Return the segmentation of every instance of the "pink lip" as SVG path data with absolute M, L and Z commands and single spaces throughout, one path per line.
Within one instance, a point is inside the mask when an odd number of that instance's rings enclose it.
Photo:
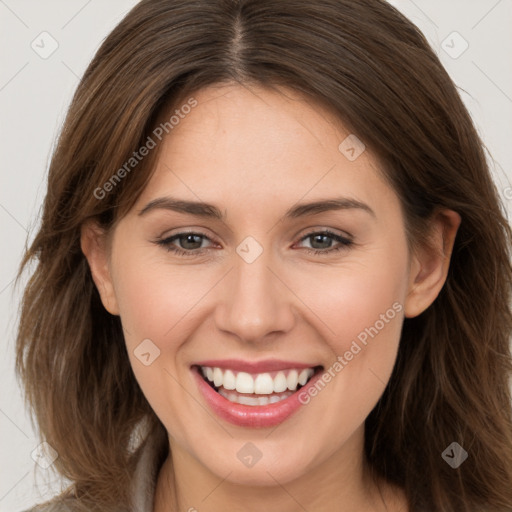
M 299 394 L 306 392 L 309 387 L 314 385 L 315 381 L 322 376 L 322 371 L 315 374 L 306 385 L 289 397 L 276 403 L 263 406 L 248 406 L 231 402 L 215 391 L 203 378 L 198 367 L 193 366 L 192 371 L 198 384 L 199 389 L 205 400 L 212 410 L 221 418 L 237 426 L 256 428 L 262 428 L 275 426 L 283 422 L 303 406 L 299 399 Z M 279 369 L 294 368 L 294 363 L 290 366 L 283 367 Z M 303 365 L 298 367 L 307 368 L 312 367 L 309 365 Z M 200 363 L 203 366 L 209 366 L 209 364 Z M 231 366 L 228 367 L 235 369 Z
M 252 362 L 234 359 L 226 359 L 224 360 L 211 360 L 201 361 L 193 364 L 198 366 L 209 367 L 217 367 L 225 369 L 229 369 L 241 372 L 245 372 L 253 374 L 291 369 L 297 369 L 312 368 L 317 365 L 305 364 L 291 361 L 273 360 L 264 360 L 256 362 Z

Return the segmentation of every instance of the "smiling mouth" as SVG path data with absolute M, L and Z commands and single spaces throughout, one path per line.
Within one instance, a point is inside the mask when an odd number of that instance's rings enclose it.
M 232 403 L 253 406 L 263 406 L 276 403 L 289 397 L 296 393 L 312 379 L 324 367 L 320 366 L 301 369 L 292 368 L 278 371 L 252 374 L 218 367 L 197 366 L 198 373 L 202 376 L 204 381 L 219 394 Z

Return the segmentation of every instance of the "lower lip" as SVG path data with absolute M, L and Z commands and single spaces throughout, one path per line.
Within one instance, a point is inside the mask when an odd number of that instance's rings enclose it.
M 308 389 L 321 375 L 321 371 L 316 374 L 297 392 L 287 398 L 276 403 L 263 406 L 249 406 L 230 402 L 211 387 L 204 379 L 200 373 L 200 369 L 194 366 L 192 370 L 198 383 L 199 388 L 206 401 L 212 410 L 221 418 L 229 422 L 238 426 L 256 428 L 262 428 L 275 426 L 283 422 L 298 410 L 303 405 L 299 400 L 299 392 L 306 393 Z

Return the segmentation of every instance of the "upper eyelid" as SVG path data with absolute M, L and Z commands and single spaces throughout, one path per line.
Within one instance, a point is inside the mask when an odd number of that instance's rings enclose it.
M 354 238 L 353 236 L 347 233 L 337 233 L 329 229 L 325 230 L 315 230 L 308 232 L 298 238 L 298 244 L 314 235 L 323 235 L 332 238 L 334 242 L 342 245 L 355 245 Z M 321 252 L 329 252 L 328 250 Z
M 205 233 L 200 230 L 196 230 L 192 229 L 190 230 L 180 231 L 175 233 L 169 234 L 164 235 L 159 238 L 162 241 L 167 241 L 171 239 L 176 239 L 181 236 L 190 235 L 198 235 L 211 241 L 217 243 L 214 237 L 211 236 Z

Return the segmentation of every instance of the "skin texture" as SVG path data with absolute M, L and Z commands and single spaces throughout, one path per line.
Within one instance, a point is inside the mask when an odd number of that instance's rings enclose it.
M 283 94 L 261 88 L 225 85 L 204 89 L 194 96 L 199 103 L 165 138 L 156 171 L 132 210 L 105 236 L 92 221 L 82 228 L 82 245 L 104 305 L 110 313 L 121 316 L 132 367 L 143 392 L 168 431 L 172 455 L 160 471 L 154 510 L 249 511 L 339 510 L 340 503 L 353 512 L 377 510 L 408 510 L 402 494 L 383 484 L 381 497 L 368 477 L 363 456 L 364 422 L 385 389 L 395 362 L 403 318 L 417 316 L 434 301 L 446 280 L 451 250 L 461 217 L 446 209 L 431 222 L 436 250 L 423 248 L 409 254 L 399 199 L 379 173 L 378 164 L 367 149 L 352 163 L 337 147 L 349 134 L 329 112 L 295 92 L 283 89 Z M 234 426 L 217 417 L 204 402 L 189 367 L 196 362 L 205 359 L 236 358 L 247 360 L 284 359 L 331 367 L 337 356 L 345 353 L 359 334 L 377 322 L 397 302 L 401 309 L 314 399 L 277 427 L 257 429 Z M 153 199 L 171 195 L 184 200 L 211 202 L 227 216 L 224 221 L 159 209 L 138 214 Z M 375 213 L 353 208 L 284 220 L 284 213 L 295 204 L 344 196 L 366 203 Z M 203 233 L 202 255 L 178 256 L 154 242 L 187 231 Z M 353 239 L 353 245 L 326 254 L 330 241 L 332 248 L 340 244 L 332 238 L 320 245 L 307 235 L 325 230 Z M 262 246 L 263 253 L 250 265 L 236 253 L 237 246 L 250 235 Z M 147 367 L 134 356 L 135 348 L 147 337 L 160 349 L 160 356 Z M 236 454 L 249 440 L 260 450 L 262 457 L 251 469 L 241 463 Z M 313 247 L 325 254 L 307 253 Z M 178 239 L 171 244 L 183 249 Z

